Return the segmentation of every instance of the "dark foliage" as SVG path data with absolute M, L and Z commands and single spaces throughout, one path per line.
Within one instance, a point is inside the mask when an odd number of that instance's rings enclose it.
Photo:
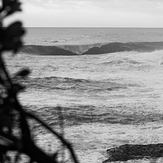
M 58 134 L 57 132 L 53 130 L 35 115 L 28 112 L 22 107 L 18 99 L 18 95 L 20 91 L 24 90 L 26 88 L 20 83 L 15 83 L 11 78 L 9 73 L 6 68 L 5 64 L 4 55 L 3 57 L 5 51 L 10 52 L 16 53 L 22 46 L 22 37 L 25 32 L 24 28 L 22 27 L 22 23 L 18 21 L 13 23 L 7 27 L 4 27 L 3 24 L 4 19 L 9 16 L 16 12 L 21 11 L 21 3 L 17 0 L 0 0 L 0 163 L 11 162 L 11 158 L 14 159 L 14 162 L 19 162 L 21 154 L 26 155 L 30 158 L 29 162 L 48 163 L 60 163 L 57 159 L 57 152 L 50 154 L 46 154 L 44 150 L 38 147 L 34 141 L 34 137 L 32 136 L 32 132 L 28 123 L 30 119 L 32 119 L 39 123 L 50 132 L 60 140 L 63 144 L 70 152 L 72 159 L 75 163 L 79 163 L 75 155 L 72 147 L 70 143 L 63 138 L 63 135 Z M 30 71 L 29 69 L 23 69 L 15 74 L 15 77 L 25 78 L 29 75 Z M 8 153 L 11 153 L 12 150 L 15 154 L 14 156 L 8 156 Z M 63 125 L 61 121 L 62 127 Z M 17 133 L 14 132 L 17 131 Z

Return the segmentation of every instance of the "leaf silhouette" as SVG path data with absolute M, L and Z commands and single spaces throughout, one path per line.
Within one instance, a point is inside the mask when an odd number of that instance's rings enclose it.
M 3 38 L 2 43 L 3 43 L 2 50 L 14 50 L 12 51 L 17 52 L 18 50 L 22 45 L 21 37 L 25 32 L 23 28 L 22 27 L 22 23 L 18 21 L 12 24 L 8 27 L 5 30 L 4 28 L 4 32 L 2 33 L 4 33 L 2 37 L 3 37 L 2 40 Z
M 16 83 L 17 84 L 13 84 L 13 90 L 11 91 L 15 91 L 13 92 L 17 93 L 21 91 L 24 91 L 25 88 L 26 87 L 20 84 Z
M 5 35 L 6 39 L 10 38 L 11 39 L 22 36 L 25 32 L 23 28 L 22 27 L 22 23 L 19 21 L 13 23 L 8 27 L 7 28 L 5 32 Z
M 6 14 L 6 16 L 10 15 L 17 11 L 21 11 L 21 7 L 20 9 L 21 3 L 17 0 L 3 0 L 2 3 L 2 10 L 5 10 Z
M 30 70 L 28 69 L 22 69 L 24 70 L 19 70 L 21 71 L 17 72 L 15 76 L 26 77 L 30 74 Z

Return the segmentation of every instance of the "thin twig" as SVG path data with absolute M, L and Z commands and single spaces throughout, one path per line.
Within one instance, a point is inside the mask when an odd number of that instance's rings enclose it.
M 59 122 L 61 131 L 61 135 L 64 139 L 65 136 L 64 129 L 64 119 L 62 109 L 61 107 L 57 107 L 58 112 L 59 116 L 59 120 L 60 124 Z M 63 162 L 65 161 L 65 146 L 63 142 L 61 147 L 62 157 L 61 155 L 62 159 L 62 163 Z
M 29 117 L 34 119 L 40 123 L 46 128 L 60 139 L 67 147 L 70 151 L 72 158 L 74 161 L 74 163 L 79 163 L 79 162 L 76 155 L 75 154 L 75 153 L 70 143 L 66 140 L 59 134 L 52 129 L 51 130 L 51 126 L 50 128 L 46 123 L 42 121 L 37 117 L 33 114 L 25 112 L 27 113 L 25 114 Z

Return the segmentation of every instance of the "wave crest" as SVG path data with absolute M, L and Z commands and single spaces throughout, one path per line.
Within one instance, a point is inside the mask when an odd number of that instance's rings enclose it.
M 20 52 L 27 53 L 27 54 L 46 55 L 70 55 L 93 54 L 100 54 L 111 53 L 128 51 L 145 52 L 151 52 L 157 50 L 163 50 L 163 42 L 130 42 L 126 43 L 116 42 L 112 42 L 114 43 L 110 43 L 103 45 L 104 44 L 99 44 L 81 45 L 67 45 L 53 46 L 35 45 L 26 45 L 22 48 Z

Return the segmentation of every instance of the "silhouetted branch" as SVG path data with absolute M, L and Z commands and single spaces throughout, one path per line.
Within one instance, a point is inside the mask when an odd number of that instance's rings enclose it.
M 35 115 L 26 112 L 21 105 L 18 99 L 18 93 L 26 88 L 19 83 L 13 82 L 7 69 L 3 56 L 3 52 L 7 51 L 15 53 L 19 50 L 22 45 L 21 37 L 23 36 L 25 32 L 22 26 L 22 23 L 18 21 L 13 23 L 7 27 L 3 28 L 3 20 L 10 15 L 18 11 L 21 11 L 21 3 L 17 0 L 0 0 L 0 59 L 0 141 L 0 163 L 4 163 L 6 161 L 10 162 L 6 153 L 9 151 L 13 151 L 17 152 L 15 159 L 15 163 L 17 163 L 19 159 L 21 154 L 29 155 L 30 159 L 30 163 L 32 163 L 35 161 L 38 163 L 59 163 L 59 161 L 54 157 L 57 153 L 51 156 L 37 146 L 33 139 L 29 124 L 28 123 L 28 119 L 33 119 L 40 123 L 44 127 L 47 129 L 63 143 L 63 147 L 67 146 L 71 154 L 72 158 L 75 163 L 78 163 L 77 157 L 76 157 L 73 149 L 70 143 L 64 139 L 64 126 L 63 119 L 62 110 L 60 110 L 60 126 L 63 133 L 59 134 L 53 130 Z M 30 72 L 27 68 L 19 71 L 15 75 L 15 77 L 19 77 L 23 79 L 23 78 L 27 77 Z M 15 130 L 18 130 L 19 134 L 13 134 Z
M 60 126 L 59 124 L 61 131 L 61 137 L 65 138 L 63 137 L 65 137 L 64 128 L 64 122 L 63 111 L 61 107 L 57 107 L 58 111 Z M 63 142 L 62 145 L 62 149 L 61 147 L 62 153 L 62 162 L 66 161 L 65 160 L 65 148 L 64 150 L 65 146 Z
M 66 147 L 67 145 L 67 147 L 70 151 L 71 154 L 74 161 L 74 163 L 79 163 L 79 162 L 71 145 L 68 141 L 67 141 L 59 134 L 49 127 L 46 123 L 42 121 L 37 117 L 33 114 L 29 113 L 26 113 L 28 117 L 33 119 L 37 121 L 41 124 L 52 133 L 58 137 L 62 142 L 62 144 L 63 142 Z

